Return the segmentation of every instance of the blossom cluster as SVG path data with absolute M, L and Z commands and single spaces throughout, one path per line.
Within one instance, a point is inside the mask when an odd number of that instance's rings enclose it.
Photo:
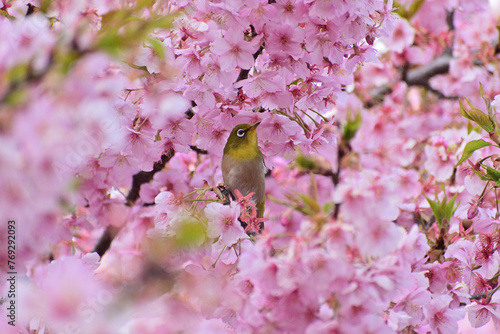
M 472 327 L 497 326 L 500 316 L 499 302 L 500 246 L 498 198 L 500 133 L 495 108 L 500 109 L 500 94 L 497 17 L 486 0 L 413 1 L 345 0 L 160 1 L 2 0 L 0 10 L 0 112 L 0 219 L 19 222 L 17 247 L 19 307 L 16 329 L 0 320 L 1 333 L 171 333 L 452 333 Z M 236 124 L 261 122 L 257 137 L 267 166 L 265 219 L 258 219 L 249 196 L 240 196 L 225 206 L 217 186 L 222 180 L 220 162 L 228 135 Z M 6 234 L 0 225 L 0 268 L 7 273 Z M 7 288 L 3 277 L 0 284 L 0 307 Z

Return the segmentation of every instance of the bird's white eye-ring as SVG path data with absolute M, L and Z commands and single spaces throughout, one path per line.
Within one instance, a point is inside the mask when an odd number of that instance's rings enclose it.
M 239 129 L 236 134 L 237 134 L 238 137 L 243 137 L 245 134 L 245 130 L 241 129 Z

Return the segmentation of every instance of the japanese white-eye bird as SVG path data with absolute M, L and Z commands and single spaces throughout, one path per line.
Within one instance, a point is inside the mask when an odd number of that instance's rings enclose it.
M 225 146 L 221 165 L 224 184 L 234 197 L 234 190 L 238 190 L 244 197 L 253 191 L 254 194 L 252 198 L 256 202 L 257 218 L 262 218 L 265 208 L 265 176 L 267 169 L 264 163 L 263 156 L 258 146 L 256 130 L 260 122 L 252 125 L 248 124 L 240 124 L 233 128 Z

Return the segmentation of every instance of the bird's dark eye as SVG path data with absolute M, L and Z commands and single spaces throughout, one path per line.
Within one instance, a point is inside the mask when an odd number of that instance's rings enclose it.
M 245 130 L 241 129 L 239 129 L 236 134 L 237 134 L 238 137 L 243 137 L 245 134 Z

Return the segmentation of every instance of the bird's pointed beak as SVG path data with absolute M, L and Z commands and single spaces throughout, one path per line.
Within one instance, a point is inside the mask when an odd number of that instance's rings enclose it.
M 259 125 L 260 124 L 262 123 L 260 121 L 256 123 L 251 126 L 249 130 L 252 131 L 254 131 Z

